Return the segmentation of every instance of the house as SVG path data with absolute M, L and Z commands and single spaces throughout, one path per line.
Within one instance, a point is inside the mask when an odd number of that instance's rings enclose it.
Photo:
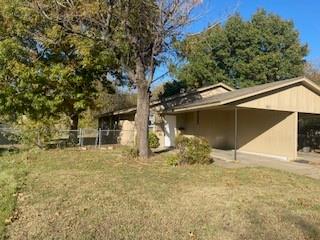
M 320 117 L 320 87 L 304 77 L 297 78 L 270 83 L 242 89 L 236 90 L 224 84 L 217 84 L 188 93 L 180 94 L 170 98 L 151 102 L 150 127 L 159 137 L 162 145 L 168 147 L 175 145 L 175 137 L 179 134 L 190 136 L 201 136 L 207 139 L 213 148 L 229 150 L 234 149 L 236 158 L 236 152 L 242 152 L 261 155 L 278 157 L 284 159 L 291 160 L 297 158 L 298 144 L 298 120 L 307 117 Z M 118 128 L 122 130 L 134 130 L 134 119 L 136 108 L 131 108 L 101 115 L 99 119 L 100 128 Z
M 165 114 L 165 112 L 170 110 L 177 106 L 181 106 L 184 104 L 190 103 L 219 94 L 235 90 L 233 88 L 223 83 L 219 83 L 217 84 L 201 88 L 188 92 L 179 94 L 168 98 L 151 101 L 150 106 L 149 126 L 149 130 L 157 134 L 160 140 L 160 145 L 168 147 L 173 146 L 176 133 L 172 133 L 177 130 L 171 130 L 169 135 L 169 130 L 164 129 L 170 125 L 164 123 L 170 120 L 171 116 Z M 97 116 L 99 120 L 99 128 L 103 130 L 109 129 L 110 130 L 122 130 L 120 131 L 102 131 L 107 133 L 107 136 L 102 136 L 102 143 L 119 143 L 123 145 L 130 145 L 133 143 L 132 138 L 134 138 L 135 126 L 134 120 L 136 111 L 135 107 L 124 109 L 112 112 L 107 112 Z

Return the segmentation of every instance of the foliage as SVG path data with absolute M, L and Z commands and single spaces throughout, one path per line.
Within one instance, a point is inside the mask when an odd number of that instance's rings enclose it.
M 86 129 L 84 128 L 88 128 L 97 129 L 98 127 L 98 122 L 95 116 L 96 114 L 96 112 L 90 109 L 89 109 L 82 113 L 81 113 L 79 121 L 79 128 Z
M 189 37 L 177 45 L 181 58 L 185 60 L 178 66 L 172 66 L 171 71 L 177 79 L 185 82 L 190 86 L 198 87 L 219 82 L 224 82 L 235 87 L 243 87 L 286 79 L 298 76 L 303 74 L 304 58 L 308 51 L 307 46 L 300 43 L 298 31 L 295 29 L 292 21 L 283 20 L 278 15 L 270 14 L 263 10 L 258 10 L 249 21 L 245 21 L 240 15 L 231 16 L 224 25 L 219 25 L 199 35 Z
M 11 223 L 17 217 L 14 213 L 15 207 L 16 207 L 17 193 L 21 189 L 25 175 L 26 177 L 26 172 L 27 174 L 26 167 L 24 163 L 16 159 L 12 154 L 1 157 L 0 153 L 1 160 L 0 158 L 0 170 L 1 168 L 0 175 L 0 239 L 5 239 L 5 225 Z
M 132 107 L 136 106 L 137 102 L 137 94 L 130 88 L 125 90 L 123 89 L 116 88 L 114 92 L 112 93 L 105 91 L 105 90 L 101 84 L 98 87 L 98 95 L 96 99 L 94 101 L 94 110 L 96 114 L 101 113 L 110 112 L 118 110 Z
M 124 154 L 127 159 L 136 159 L 139 155 L 139 150 L 137 148 L 133 147 L 126 149 L 125 154 Z
M 5 105 L 3 112 L 26 114 L 33 118 L 40 118 L 44 115 L 51 115 L 62 112 L 68 115 L 72 120 L 71 129 L 77 128 L 79 115 L 90 106 L 96 92 L 93 82 L 98 80 L 110 86 L 110 80 L 118 84 L 126 83 L 137 88 L 138 95 L 137 102 L 136 124 L 139 143 L 140 156 L 147 157 L 149 153 L 148 144 L 148 124 L 150 89 L 153 80 L 155 69 L 164 61 L 166 53 L 176 38 L 181 35 L 182 28 L 190 22 L 190 16 L 193 9 L 203 2 L 199 0 L 161 0 L 157 1 L 147 0 L 141 0 L 107 1 L 103 0 L 89 1 L 85 0 L 73 1 L 64 0 L 60 1 L 42 0 L 1 0 L 3 23 L 3 27 L 8 29 L 13 26 L 12 35 L 19 35 L 14 40 L 26 54 L 18 54 L 19 74 L 11 74 L 9 79 L 2 80 L 4 87 L 0 97 Z M 20 85 L 22 73 L 25 73 L 22 87 Z M 10 111 L 12 106 L 21 111 Z M 3 68 L 11 71 L 11 67 L 7 65 Z M 32 88 L 25 92 L 23 88 Z M 7 38 L 12 41 L 11 36 Z
M 158 148 L 160 146 L 160 142 L 158 137 L 155 133 L 151 132 L 150 132 L 148 137 L 149 147 L 152 148 Z
M 152 95 L 153 99 L 161 99 L 170 97 L 181 93 L 181 91 L 186 90 L 187 90 L 188 86 L 187 85 L 184 81 L 180 81 L 172 80 L 174 81 L 167 82 L 162 85 L 159 86 L 153 90 Z
M 190 16 L 193 9 L 202 3 L 202 1 L 196 0 L 161 0 L 157 1 L 147 0 L 142 0 L 106 1 L 102 0 L 92 1 L 80 0 L 75 3 L 72 1 L 57 1 L 53 2 L 48 0 L 32 0 L 30 5 L 35 9 L 37 13 L 41 13 L 45 17 L 75 36 L 80 36 L 84 39 L 94 39 L 96 43 L 102 43 L 104 51 L 111 52 L 111 59 L 117 59 L 116 64 L 112 64 L 113 68 L 120 71 L 116 71 L 115 77 L 121 76 L 119 80 L 137 88 L 137 102 L 136 121 L 139 152 L 142 157 L 148 157 L 149 152 L 148 145 L 148 125 L 150 90 L 156 68 L 165 60 L 166 53 L 171 46 L 173 41 L 181 34 L 181 29 L 190 22 Z
M 169 154 L 171 155 L 167 155 L 165 159 L 166 159 L 166 163 L 170 166 L 178 166 L 180 164 L 180 160 L 177 154 Z
M 20 117 L 17 122 L 13 127 L 18 130 L 16 130 L 16 134 L 15 136 L 20 143 L 30 147 L 36 146 L 42 148 L 46 147 L 46 144 L 58 135 L 58 131 L 62 129 L 67 129 L 70 125 L 69 118 L 62 118 L 58 121 L 54 118 L 45 118 L 36 121 L 25 117 Z
M 211 148 L 208 141 L 204 138 L 198 137 L 189 137 L 181 136 L 181 135 L 177 137 L 176 142 L 176 147 L 178 150 L 178 156 L 180 161 L 179 164 L 209 164 L 213 162 L 213 161 L 210 155 L 211 151 Z
M 93 101 L 93 106 L 88 109 L 80 115 L 79 126 L 81 128 L 97 128 L 97 116 L 104 113 L 108 112 L 112 112 L 117 110 L 129 108 L 135 106 L 137 101 L 136 94 L 128 90 L 126 91 L 120 89 L 116 87 L 113 92 L 106 91 L 102 84 L 98 83 L 96 88 L 97 92 L 97 96 Z
M 80 114 L 93 105 L 94 100 L 97 95 L 97 82 L 102 82 L 105 91 L 113 89 L 107 75 L 114 76 L 117 63 L 115 55 L 96 41 L 82 38 L 76 35 L 72 35 L 57 23 L 46 18 L 26 1 L 13 1 L 1 0 L 2 11 L 0 13 L 2 19 L 0 28 L 5 33 L 1 36 L 0 43 L 0 112 L 14 119 L 22 115 L 35 120 L 50 116 L 60 117 L 61 113 L 69 116 L 73 122 L 72 127 L 77 129 L 78 118 Z
M 320 71 L 319 67 L 313 65 L 309 63 L 308 62 L 305 66 L 304 73 L 305 71 L 305 76 L 309 79 L 313 81 L 317 84 L 320 85 Z

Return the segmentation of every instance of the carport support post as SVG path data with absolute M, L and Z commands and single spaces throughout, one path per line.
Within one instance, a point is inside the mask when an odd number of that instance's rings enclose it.
M 235 107 L 234 112 L 234 119 L 235 117 L 234 122 L 234 159 L 236 162 L 237 158 L 237 148 L 238 132 L 238 111 L 237 107 Z
M 294 137 L 293 141 L 294 139 L 294 147 L 293 158 L 294 160 L 297 159 L 298 155 L 298 144 L 299 132 L 298 128 L 299 130 L 299 113 L 297 112 L 292 113 L 294 114 L 295 122 Z

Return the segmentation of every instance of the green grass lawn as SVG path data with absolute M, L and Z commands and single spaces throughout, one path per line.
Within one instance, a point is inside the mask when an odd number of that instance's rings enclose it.
M 4 238 L 5 225 L 13 220 L 14 216 L 13 212 L 14 212 L 16 204 L 17 193 L 22 186 L 25 175 L 26 174 L 24 165 L 22 161 L 17 161 L 16 157 L 10 156 L 8 152 L 4 149 L 0 149 L 0 239 Z M 2 157 L 2 155 L 7 155 L 6 157 Z
M 30 152 L 0 157 L 1 166 L 7 169 L 1 175 L 0 181 L 1 203 L 5 202 L 5 208 L 1 207 L 0 226 L 3 227 L 3 221 L 14 206 L 14 192 L 18 185 L 14 164 L 23 163 L 29 172 L 25 179 L 25 185 L 18 195 L 16 212 L 18 213 L 16 221 L 6 227 L 6 235 L 11 239 L 155 239 L 304 239 L 320 239 L 320 181 L 266 168 L 251 168 L 225 169 L 213 165 L 205 166 L 194 166 L 172 167 L 166 165 L 165 155 L 158 156 L 149 161 L 139 161 L 125 159 L 121 150 L 105 151 L 51 150 L 53 151 Z

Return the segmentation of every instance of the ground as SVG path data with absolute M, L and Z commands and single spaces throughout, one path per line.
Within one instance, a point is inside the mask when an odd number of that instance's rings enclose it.
M 238 152 L 237 157 L 238 161 L 234 162 L 234 151 L 230 150 L 223 150 L 215 149 L 212 151 L 212 155 L 216 160 L 217 165 L 222 166 L 228 168 L 251 167 L 255 167 L 260 166 L 286 171 L 300 175 L 306 176 L 320 180 L 320 154 L 316 153 L 307 153 L 309 154 L 299 152 L 297 160 L 293 161 L 282 160 L 276 157 L 264 156 Z
M 34 151 L 8 155 L 0 157 L 0 164 L 8 172 L 0 178 L 0 193 L 11 203 L 17 195 L 17 202 L 14 217 L 10 218 L 8 214 L 14 203 L 4 212 L 1 204 L 0 227 L 7 218 L 5 237 L 10 239 L 155 239 L 320 239 L 320 185 L 318 180 L 282 171 L 259 167 L 237 168 L 225 168 L 214 165 L 173 167 L 168 166 L 165 161 L 167 153 L 159 155 L 148 161 L 139 161 L 126 158 L 123 149 L 110 151 L 106 150 L 66 150 Z M 26 168 L 27 175 L 16 174 Z M 4 190 L 3 185 L 15 183 Z

